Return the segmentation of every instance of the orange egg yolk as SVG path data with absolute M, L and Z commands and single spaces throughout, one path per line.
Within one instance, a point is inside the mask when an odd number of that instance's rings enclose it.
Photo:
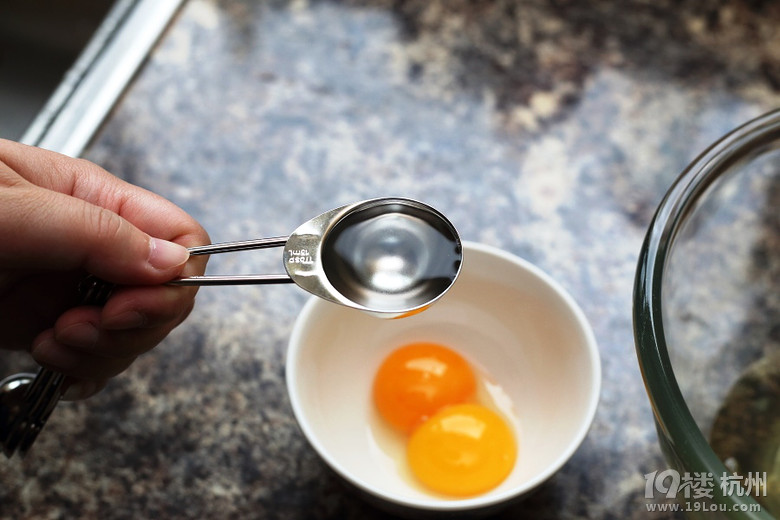
M 373 389 L 374 402 L 381 416 L 390 424 L 404 433 L 410 433 L 444 406 L 463 402 L 471 397 L 475 392 L 476 382 L 474 374 L 466 360 L 454 351 L 439 344 L 420 342 L 410 344 L 393 351 L 381 365 L 375 377 Z
M 407 459 L 414 475 L 429 489 L 451 496 L 464 497 L 486 492 L 498 485 L 508 476 L 514 466 L 517 450 L 513 434 L 506 422 L 496 414 L 483 406 L 471 404 L 462 404 L 445 408 L 420 426 L 412 435 L 407 446 Z

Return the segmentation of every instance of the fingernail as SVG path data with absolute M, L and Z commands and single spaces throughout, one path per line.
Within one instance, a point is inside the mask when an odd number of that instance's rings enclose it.
M 98 329 L 93 324 L 84 322 L 72 325 L 64 329 L 56 334 L 56 339 L 60 342 L 71 346 L 80 347 L 91 347 L 97 344 L 99 335 Z
M 150 254 L 148 260 L 149 264 L 156 269 L 161 270 L 166 270 L 181 265 L 186 262 L 189 257 L 189 253 L 186 248 L 178 244 L 152 237 L 150 244 Z
M 146 317 L 142 314 L 136 311 L 127 311 L 118 315 L 105 318 L 101 321 L 101 327 L 105 329 L 118 330 L 124 330 L 144 327 L 146 323 Z

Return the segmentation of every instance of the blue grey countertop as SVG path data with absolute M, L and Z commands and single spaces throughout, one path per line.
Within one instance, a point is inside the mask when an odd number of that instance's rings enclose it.
M 681 170 L 714 140 L 736 126 L 780 104 L 780 10 L 775 2 L 721 1 L 507 1 L 426 0 L 308 1 L 190 0 L 83 155 L 114 173 L 171 199 L 200 220 L 215 242 L 286 234 L 310 217 L 341 204 L 387 194 L 423 199 L 448 215 L 465 239 L 495 245 L 528 259 L 558 280 L 581 305 L 595 332 L 604 364 L 602 397 L 592 429 L 575 456 L 533 495 L 499 514 L 497 518 L 672 518 L 671 513 L 648 513 L 644 474 L 665 468 L 634 350 L 631 318 L 633 279 L 640 246 L 656 205 Z M 342 519 L 387 518 L 344 487 L 307 444 L 293 417 L 284 383 L 286 342 L 306 294 L 293 286 L 202 288 L 190 319 L 93 399 L 60 405 L 28 457 L 0 463 L 0 518 L 221 518 Z M 274 254 L 259 252 L 211 259 L 209 272 L 262 272 L 282 269 Z M 11 356 L 11 369 L 26 363 Z

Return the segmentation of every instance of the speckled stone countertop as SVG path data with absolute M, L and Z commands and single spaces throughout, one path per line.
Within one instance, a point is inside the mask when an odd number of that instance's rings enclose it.
M 190 0 L 84 154 L 114 173 L 171 199 L 200 220 L 215 242 L 286 234 L 308 218 L 337 205 L 382 195 L 402 195 L 427 201 L 450 217 L 465 239 L 498 246 L 530 260 L 558 280 L 582 306 L 595 331 L 604 363 L 602 399 L 591 431 L 574 457 L 533 495 L 500 514 L 498 518 L 670 518 L 671 513 L 648 514 L 644 473 L 665 469 L 635 355 L 631 319 L 633 279 L 639 248 L 655 207 L 678 173 L 712 141 L 736 126 L 780 104 L 780 7 L 776 2 L 706 1 L 418 0 L 314 1 Z M 353 519 L 388 517 L 348 491 L 310 449 L 294 419 L 284 385 L 286 342 L 306 294 L 292 286 L 202 288 L 192 317 L 99 395 L 85 402 L 61 404 L 27 459 L 0 462 L 0 518 L 214 518 Z M 212 259 L 210 273 L 281 270 L 277 258 L 263 252 Z M 4 354 L 1 368 L 9 373 L 26 362 Z

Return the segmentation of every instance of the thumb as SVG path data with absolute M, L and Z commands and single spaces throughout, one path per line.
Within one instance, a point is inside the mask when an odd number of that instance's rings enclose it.
M 109 282 L 120 284 L 158 284 L 169 280 L 179 275 L 189 255 L 186 248 L 178 244 L 149 236 L 116 213 L 72 196 L 35 187 L 28 189 L 12 189 L 6 191 L 0 204 L 0 236 L 7 246 L 0 254 L 0 263 L 9 266 L 44 269 L 65 270 L 81 268 Z

